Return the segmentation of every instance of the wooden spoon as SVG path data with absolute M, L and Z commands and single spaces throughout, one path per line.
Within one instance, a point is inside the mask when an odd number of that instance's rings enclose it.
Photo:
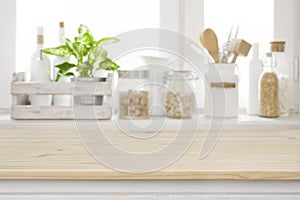
M 218 52 L 219 48 L 218 45 L 218 41 L 217 37 L 215 33 L 212 29 L 206 29 L 201 33 L 200 37 L 200 41 L 204 48 L 207 49 L 208 53 L 211 55 L 215 62 L 215 63 L 219 63 L 219 57 Z

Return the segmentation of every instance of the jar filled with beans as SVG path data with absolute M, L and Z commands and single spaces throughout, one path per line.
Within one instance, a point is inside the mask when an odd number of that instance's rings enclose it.
M 119 77 L 118 88 L 119 92 L 118 105 L 118 114 L 119 118 L 124 119 L 145 119 L 149 118 L 149 88 L 148 84 L 149 80 L 149 71 L 144 69 L 137 69 L 135 70 L 125 70 L 119 71 Z
M 279 109 L 279 88 L 278 77 L 276 72 L 274 68 L 274 58 L 272 54 L 273 53 L 266 53 L 264 60 L 264 68 L 259 80 L 259 115 L 262 117 L 274 118 L 279 117 L 280 110 Z
M 190 118 L 195 112 L 196 103 L 195 92 L 194 94 L 195 88 L 195 81 L 199 78 L 197 78 L 196 74 L 191 71 L 168 71 L 164 77 L 165 89 L 164 103 L 165 111 L 166 116 L 172 118 Z

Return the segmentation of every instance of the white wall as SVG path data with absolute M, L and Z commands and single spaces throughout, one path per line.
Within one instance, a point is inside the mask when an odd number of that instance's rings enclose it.
M 0 77 L 0 108 L 6 108 L 10 107 L 11 103 L 10 87 L 10 83 L 12 78 L 12 74 L 15 68 L 15 50 L 16 42 L 15 38 L 16 30 L 16 0 L 0 0 L 0 22 L 1 26 L 0 37 L 0 42 L 1 46 L 0 51 L 0 66 L 1 70 Z

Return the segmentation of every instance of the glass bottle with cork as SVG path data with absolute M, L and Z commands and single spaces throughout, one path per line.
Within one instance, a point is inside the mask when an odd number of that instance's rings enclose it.
M 71 81 L 70 77 L 59 74 L 59 70 L 56 66 L 70 61 L 70 57 L 68 56 L 56 56 L 53 62 L 53 81 L 60 82 L 71 82 Z M 72 101 L 71 95 L 53 95 L 53 104 L 57 106 L 70 106 L 71 104 L 71 99 Z M 64 22 L 62 21 L 60 22 L 59 23 L 58 42 L 58 46 L 65 45 L 65 29 Z
M 290 112 L 291 106 L 291 86 L 289 72 L 289 66 L 285 53 L 285 41 L 273 41 L 275 42 L 270 42 L 271 46 L 271 50 L 274 58 L 274 64 L 278 73 L 279 85 L 279 101 L 280 115 L 283 116 L 288 116 Z
M 259 116 L 264 117 L 270 118 L 274 118 L 279 117 L 279 86 L 278 77 L 276 71 L 274 67 L 274 58 L 272 52 L 269 52 L 265 54 L 263 70 L 262 74 L 260 75 L 259 82 Z
M 36 82 L 42 82 L 40 83 L 46 82 L 50 82 L 50 69 L 51 65 L 50 60 L 46 55 L 44 55 L 42 51 L 44 47 L 44 38 L 43 27 L 38 27 L 37 30 L 37 47 L 35 52 L 32 56 L 31 61 L 31 81 Z M 30 97 L 31 105 L 45 105 L 43 106 L 51 105 L 51 101 L 52 97 L 51 95 L 31 95 Z
M 63 77 L 57 76 L 58 70 L 55 66 L 59 65 L 63 63 L 71 61 L 69 56 L 56 56 L 53 62 L 54 67 L 53 71 L 54 72 L 53 76 L 55 81 L 59 81 L 60 78 L 64 79 L 68 77 Z M 59 22 L 58 42 L 58 46 L 66 45 L 65 44 L 65 25 L 63 21 Z

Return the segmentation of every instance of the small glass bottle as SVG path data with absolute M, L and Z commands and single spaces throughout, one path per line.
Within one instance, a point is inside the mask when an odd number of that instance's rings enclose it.
M 278 71 L 279 91 L 279 101 L 280 115 L 283 116 L 288 116 L 291 108 L 291 86 L 289 72 L 289 66 L 284 50 L 285 52 L 285 42 L 283 41 L 273 41 L 275 42 L 270 42 L 271 46 L 271 50 L 273 54 L 274 60 L 274 65 L 276 68 L 277 73 Z
M 44 40 L 43 27 L 38 27 L 37 32 L 37 47 L 35 52 L 32 56 L 31 61 L 31 81 L 36 82 L 42 82 L 40 83 L 46 82 L 50 82 L 50 69 L 51 65 L 50 60 L 46 55 L 44 55 L 42 51 L 44 46 Z M 33 95 L 31 96 L 30 97 L 31 105 L 42 105 L 46 106 L 51 105 L 51 101 L 52 97 L 51 95 Z
M 65 56 L 56 56 L 54 60 L 53 61 L 53 70 L 52 68 L 53 76 L 53 81 L 60 82 L 69 82 L 71 81 L 70 77 L 66 76 L 61 76 L 63 75 L 58 76 L 59 69 L 56 66 L 66 62 L 69 62 L 70 58 L 71 57 Z M 53 104 L 59 106 L 70 106 L 71 104 L 71 95 L 53 95 Z M 65 31 L 64 22 L 59 22 L 59 26 L 58 43 L 59 46 L 65 45 Z
M 71 57 L 65 56 L 56 56 L 53 62 L 54 69 L 53 70 L 53 80 L 58 81 L 60 81 L 57 79 L 59 79 L 57 75 L 59 69 L 54 66 L 61 64 L 65 62 L 69 62 L 70 58 Z M 64 22 L 59 22 L 59 26 L 58 39 L 58 46 L 66 45 L 65 44 L 65 31 Z M 62 78 L 64 77 L 59 77 Z
M 192 117 L 195 111 L 195 93 L 194 93 L 197 77 L 192 71 L 169 71 L 164 77 L 164 82 L 166 89 L 164 99 L 165 112 L 167 117 L 174 118 L 187 118 Z
M 141 69 L 135 70 L 120 70 L 119 72 L 118 91 L 119 95 L 118 106 L 119 104 L 118 114 L 119 118 L 124 119 L 145 119 L 149 118 L 149 85 L 147 84 L 149 81 L 149 70 Z
M 263 71 L 259 79 L 259 116 L 264 117 L 270 118 L 274 118 L 279 117 L 279 86 L 278 77 L 274 67 L 275 64 L 273 54 L 270 52 L 265 54 Z
M 43 27 L 38 27 L 37 30 L 37 46 L 36 50 L 33 54 L 31 58 L 31 79 L 32 81 L 41 82 L 49 82 L 50 80 L 50 60 L 48 56 L 44 54 L 43 53 L 42 51 L 44 47 L 44 40 Z

